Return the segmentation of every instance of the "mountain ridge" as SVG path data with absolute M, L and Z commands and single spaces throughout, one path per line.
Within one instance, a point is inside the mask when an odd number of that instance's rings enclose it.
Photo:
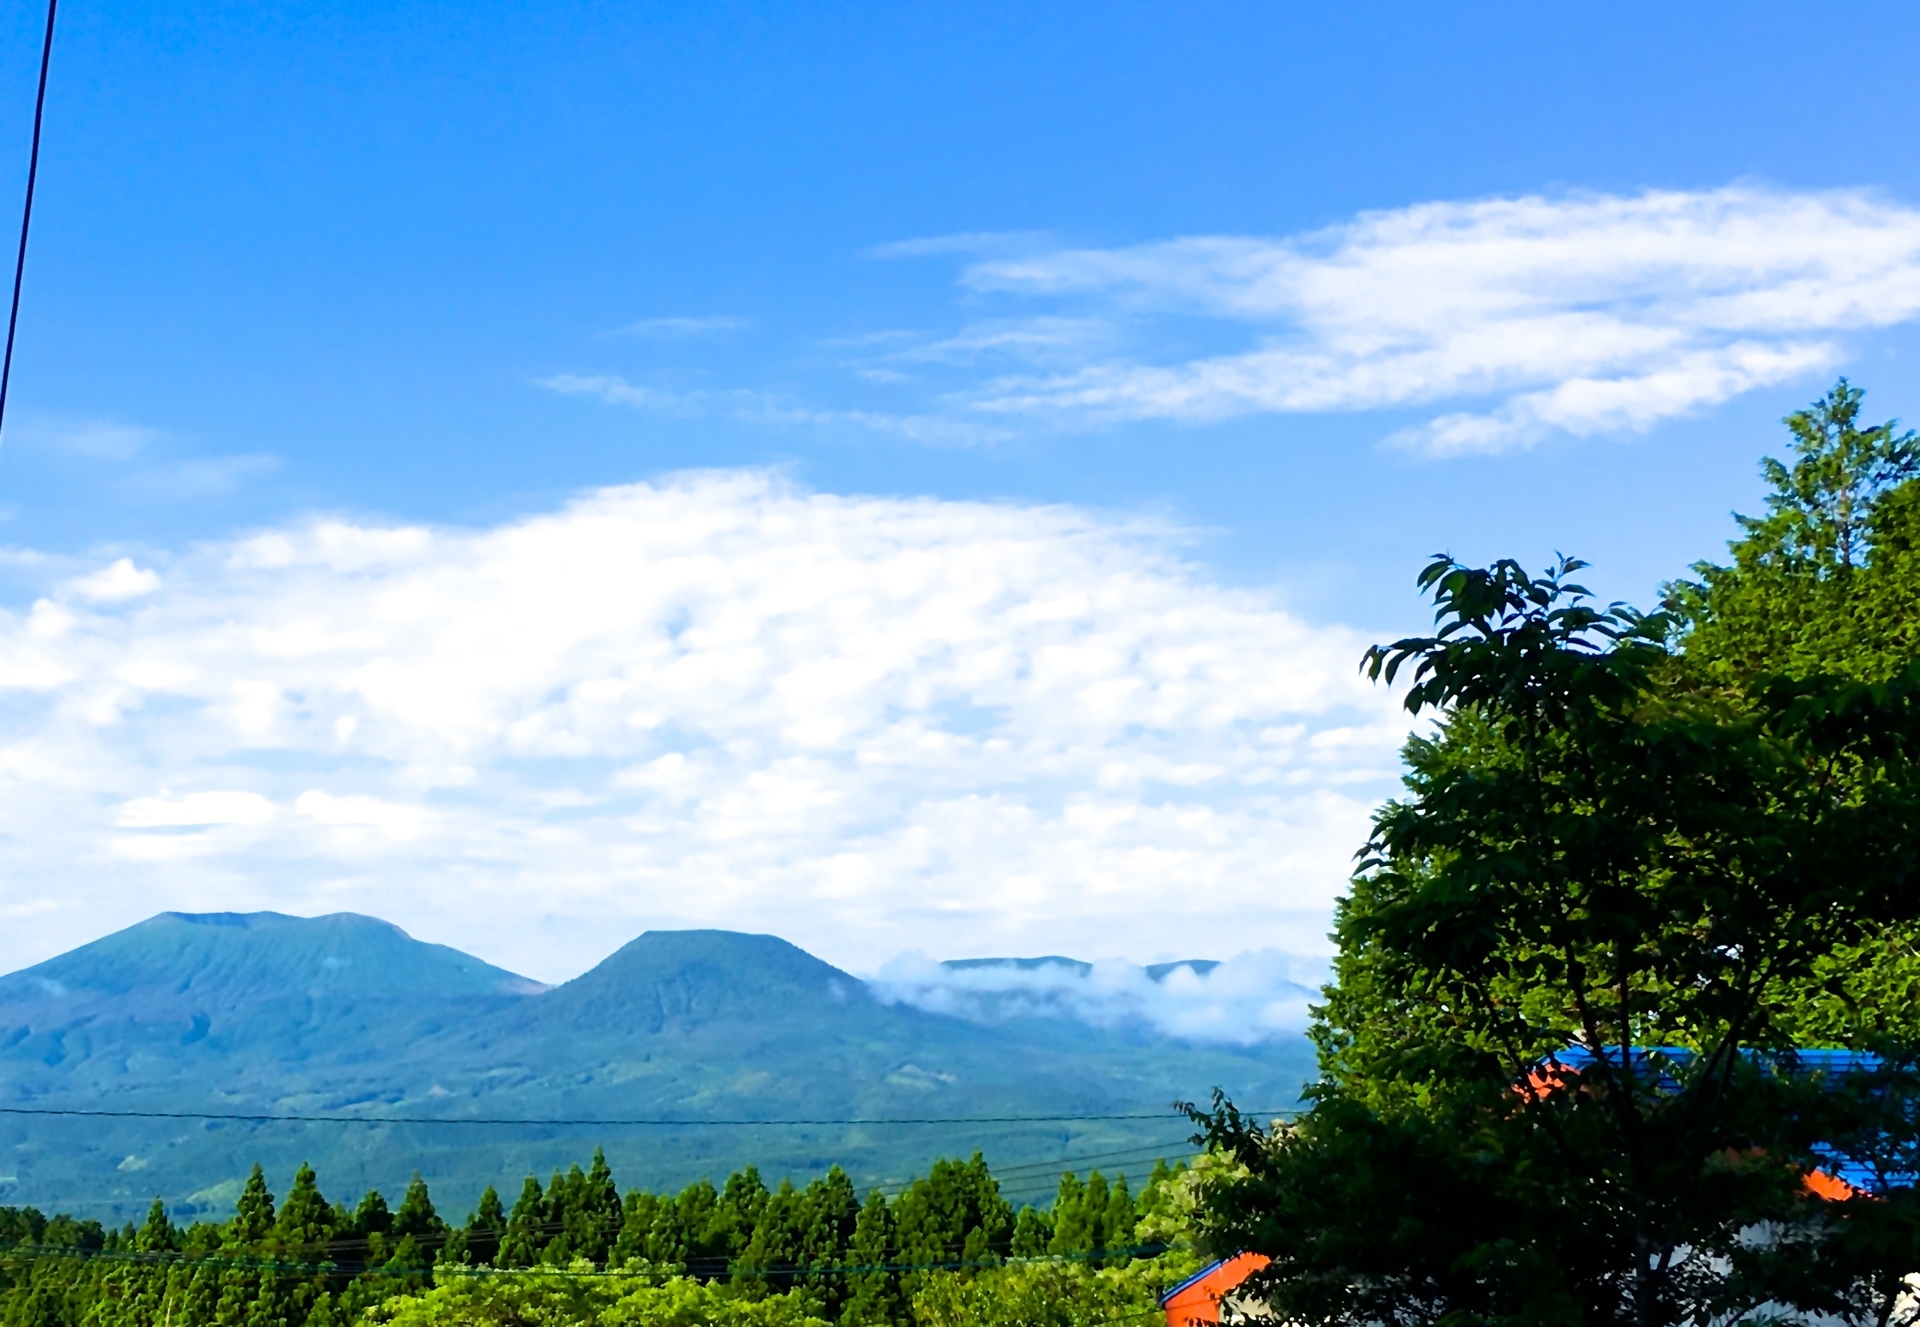
M 288 1168 L 299 1160 L 388 1185 L 413 1170 L 471 1193 L 606 1145 L 629 1174 L 668 1184 L 753 1161 L 771 1173 L 812 1174 L 835 1162 L 882 1177 L 984 1146 L 1003 1164 L 1157 1139 L 1179 1150 L 1189 1127 L 1169 1107 L 1223 1085 L 1261 1106 L 1292 1103 L 1309 1068 L 1300 1046 L 1216 1047 L 1049 1017 L 998 1027 L 879 997 L 868 984 L 778 937 L 720 930 L 646 931 L 576 978 L 549 988 L 361 914 L 164 914 L 0 979 L 0 1103 L 14 1108 L 143 1110 L 220 1115 L 361 1115 L 367 1126 L 200 1120 L 94 1120 L 83 1130 L 64 1117 L 0 1115 L 0 1202 L 72 1203 L 79 1187 L 136 1215 L 152 1197 L 208 1192 L 260 1160 Z M 1036 1115 L 1078 1117 L 1047 1125 L 713 1127 L 714 1120 L 1001 1119 Z M 376 1123 L 380 1116 L 453 1120 L 683 1120 L 682 1126 L 470 1126 Z M 1148 1127 L 1107 1118 L 1147 1110 L 1165 1112 L 1168 1123 Z

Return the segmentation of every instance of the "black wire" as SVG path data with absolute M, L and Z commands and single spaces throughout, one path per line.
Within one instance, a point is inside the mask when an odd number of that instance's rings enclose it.
M 1051 1115 L 972 1117 L 739 1119 L 735 1118 L 684 1119 L 654 1118 L 601 1119 L 305 1115 L 119 1110 L 0 1106 L 0 1115 L 57 1116 L 92 1118 L 160 1119 L 299 1124 L 312 1123 L 374 1125 L 398 1124 L 423 1125 L 581 1127 L 769 1127 L 1021 1124 L 1154 1120 L 1166 1120 L 1174 1113 L 1167 1111 L 1094 1115 Z M 1281 1113 L 1244 1111 L 1245 1116 Z
M 44 105 L 58 0 L 49 0 L 33 126 L 30 159 L 4 356 L 0 364 L 0 424 L 3 424 L 14 348 L 42 133 Z

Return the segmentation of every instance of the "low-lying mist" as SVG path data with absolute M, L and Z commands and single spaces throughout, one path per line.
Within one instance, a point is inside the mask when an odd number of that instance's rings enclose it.
M 1327 960 L 1263 948 L 1216 962 L 1203 960 L 1143 967 L 1120 959 L 1087 963 L 1065 958 L 935 961 L 919 953 L 904 954 L 886 964 L 871 980 L 871 988 L 880 999 L 990 1024 L 1020 1018 L 1068 1018 L 1108 1027 L 1136 1026 L 1198 1042 L 1246 1045 L 1296 1036 L 1308 1025 L 1310 1008 L 1327 978 Z

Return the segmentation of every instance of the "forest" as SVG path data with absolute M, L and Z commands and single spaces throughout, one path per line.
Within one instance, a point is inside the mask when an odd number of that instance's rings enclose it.
M 942 1327 L 1045 1302 L 1063 1324 L 1152 1313 L 1158 1292 L 1199 1265 L 1181 1237 L 1190 1168 L 1158 1162 L 1136 1195 L 1124 1176 L 1062 1174 L 1052 1206 L 1012 1208 L 982 1157 L 942 1161 L 891 1196 L 876 1189 L 862 1197 L 838 1166 L 804 1186 L 767 1184 L 751 1165 L 716 1186 L 704 1179 L 671 1194 L 620 1190 L 598 1149 L 589 1165 L 554 1174 L 546 1185 L 530 1175 L 509 1208 L 491 1186 L 462 1222 L 446 1221 L 417 1175 L 395 1206 L 375 1189 L 351 1206 L 327 1200 L 312 1167 L 302 1166 L 278 1199 L 256 1165 L 229 1220 L 177 1226 L 157 1198 L 144 1223 L 117 1228 L 26 1208 L 0 1208 L 0 1323 L 12 1326 L 217 1324 L 221 1327 L 329 1327 L 365 1318 L 398 1324 L 453 1321 L 701 1322 L 875 1327 L 913 1322 Z

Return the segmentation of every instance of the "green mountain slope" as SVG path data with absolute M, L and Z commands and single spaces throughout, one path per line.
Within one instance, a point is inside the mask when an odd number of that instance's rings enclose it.
M 549 990 L 370 918 L 167 914 L 0 981 L 0 1107 L 356 1116 L 368 1124 L 307 1124 L 0 1114 L 0 1203 L 30 1202 L 107 1218 L 136 1214 L 157 1193 L 182 1207 L 215 1206 L 256 1158 L 280 1177 L 310 1159 L 334 1187 L 396 1189 L 418 1168 L 452 1206 L 471 1202 L 486 1182 L 512 1190 L 524 1174 L 580 1160 L 602 1144 L 625 1181 L 661 1186 L 753 1162 L 771 1174 L 812 1175 L 837 1161 L 864 1182 L 881 1183 L 919 1171 L 935 1156 L 983 1149 L 1001 1167 L 1094 1153 L 1180 1154 L 1189 1128 L 1167 1108 L 1223 1085 L 1252 1107 L 1291 1105 L 1311 1063 L 1302 1043 L 1228 1050 L 1053 1018 L 987 1025 L 879 1000 L 861 981 L 776 938 L 717 931 L 647 932 L 578 979 Z M 718 1120 L 824 1121 L 1111 1115 L 1158 1111 L 1153 1120 L 1063 1119 L 1041 1123 L 736 1125 Z M 396 1115 L 462 1122 L 495 1119 L 585 1121 L 531 1125 L 376 1123 Z

